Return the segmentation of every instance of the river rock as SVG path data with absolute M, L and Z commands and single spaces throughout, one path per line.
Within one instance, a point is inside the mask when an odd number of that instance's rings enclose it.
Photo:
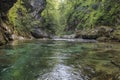
M 97 31 L 95 30 L 83 30 L 78 32 L 77 31 L 75 38 L 79 38 L 88 39 L 97 39 L 99 37 Z
M 113 31 L 114 33 L 114 29 L 110 27 L 104 26 L 99 27 L 97 28 L 97 32 L 100 37 L 110 37 L 112 33 Z
M 32 36 L 36 38 L 48 38 L 49 37 L 47 33 L 38 27 L 34 28 L 31 30 L 31 32 Z
M 115 30 L 111 36 L 112 40 L 115 40 L 120 42 L 120 30 Z
M 96 41 L 105 42 L 110 41 L 110 38 L 106 37 L 100 37 L 96 39 L 98 40 Z
M 76 34 L 75 38 L 79 38 L 88 39 L 97 39 L 99 40 L 111 37 L 111 35 L 114 31 L 115 30 L 111 28 L 106 26 L 101 26 L 93 29 L 81 30 L 76 32 Z M 99 38 L 100 39 L 98 39 L 98 38 Z
M 25 38 L 21 36 L 15 35 L 17 34 L 12 34 L 12 39 L 15 40 L 25 40 Z
M 72 35 L 64 35 L 60 38 L 68 39 L 72 39 L 75 38 L 75 34 L 70 34 Z
M 119 59 L 120 55 L 119 53 L 118 55 L 116 55 L 112 58 L 111 63 L 115 65 L 115 66 L 120 68 L 120 57 Z

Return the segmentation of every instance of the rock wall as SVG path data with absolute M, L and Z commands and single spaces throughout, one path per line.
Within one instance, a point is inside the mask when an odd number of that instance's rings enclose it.
M 19 39 L 18 36 L 24 36 L 21 38 L 25 37 L 30 38 L 31 34 L 29 31 L 30 29 L 31 31 L 31 27 L 38 26 L 38 24 L 36 25 L 37 22 L 40 22 L 41 18 L 40 13 L 41 15 L 41 13 L 44 9 L 46 4 L 46 0 L 0 0 L 0 45 L 1 45 L 5 44 L 11 40 L 18 39 Z M 31 24 L 33 21 L 35 25 L 31 25 Z M 26 24 L 24 23 L 25 21 L 26 23 Z M 27 26 L 29 27 L 26 27 Z
M 11 31 L 10 27 L 7 26 L 7 20 L 8 22 L 7 14 L 9 10 L 17 0 L 0 0 L 0 45 L 7 43 L 10 39 L 11 41 L 11 36 L 10 35 Z
M 30 14 L 36 19 L 40 19 L 40 15 L 41 13 L 44 9 L 46 5 L 46 1 L 44 0 L 24 0 L 22 1 L 26 4 L 24 4 L 27 9 L 30 9 Z
M 46 5 L 46 0 L 18 0 L 15 4 L 9 11 L 8 15 L 10 23 L 14 26 L 15 32 L 14 30 L 14 34 L 18 34 L 16 35 L 25 37 L 29 38 L 33 37 L 31 36 L 31 32 L 34 30 L 31 30 L 35 28 L 33 27 L 37 28 L 35 27 L 40 27 L 41 21 L 41 13 L 44 9 Z

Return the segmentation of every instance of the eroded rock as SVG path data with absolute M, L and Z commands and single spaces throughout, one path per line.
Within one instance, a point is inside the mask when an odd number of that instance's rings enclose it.
M 32 36 L 36 38 L 48 38 L 49 37 L 47 33 L 38 27 L 34 28 L 31 30 L 31 32 Z

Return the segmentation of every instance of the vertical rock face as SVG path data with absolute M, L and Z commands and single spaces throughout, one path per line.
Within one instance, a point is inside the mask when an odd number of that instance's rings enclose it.
M 0 19 L 5 20 L 7 19 L 7 16 L 6 15 L 9 10 L 17 0 L 0 0 Z
M 14 25 L 14 30 L 15 28 L 14 32 L 15 30 L 14 34 L 18 34 L 16 35 L 21 36 L 28 38 L 31 38 L 32 36 L 31 37 L 31 32 L 34 27 L 39 27 L 41 23 L 41 13 L 44 9 L 46 5 L 46 0 L 17 0 L 17 1 L 14 6 L 10 9 L 8 15 L 10 23 Z
M 4 44 L 8 42 L 9 39 L 10 41 L 10 35 L 9 30 L 10 30 L 5 23 L 7 20 L 7 13 L 9 9 L 10 9 L 17 0 L 0 0 L 0 45 Z
M 40 16 L 41 12 L 45 9 L 46 4 L 46 0 L 31 0 L 27 1 L 28 5 L 25 7 L 28 8 L 30 8 L 30 13 L 35 20 L 40 21 L 41 21 L 41 14 Z M 39 25 L 36 25 L 35 27 L 34 25 L 31 31 L 32 36 L 36 38 L 47 38 L 48 36 L 48 34 L 44 31 L 39 28 Z M 25 3 L 26 3 L 26 2 L 25 1 Z M 29 4 L 29 7 L 28 6 Z
M 44 36 L 47 34 L 44 35 L 43 32 L 45 33 L 47 32 L 45 32 L 38 27 L 40 27 L 41 19 L 41 13 L 44 9 L 46 5 L 46 0 L 21 0 L 21 3 L 20 0 L 17 0 L 19 1 L 15 4 L 19 6 L 17 7 L 18 6 L 13 6 L 14 10 L 15 9 L 17 10 L 15 11 L 12 9 L 10 13 L 13 11 L 13 12 L 17 14 L 14 14 L 18 16 L 15 18 L 14 17 L 10 15 L 10 17 L 14 18 L 15 19 L 10 21 L 13 22 L 14 22 L 13 24 L 15 23 L 15 26 L 18 26 L 22 29 L 23 29 L 25 30 L 17 31 L 17 30 L 21 30 L 19 29 L 16 30 L 17 32 L 21 37 L 21 33 L 23 37 L 24 34 L 25 35 L 31 37 L 31 36 L 36 37 L 36 36 L 35 36 L 34 36 L 34 32 L 35 34 L 36 35 L 36 31 L 38 33 L 37 34 L 41 34 L 37 36 L 39 36 L 41 37 L 37 37 L 38 38 L 40 38 Z M 20 23 L 19 25 L 17 24 L 16 23 Z M 20 24 L 22 26 L 19 26 Z M 14 27 L 16 28 L 18 27 Z M 36 29 L 37 26 L 37 30 Z M 26 31 L 25 29 L 26 27 Z
M 0 13 L 3 12 L 1 13 L 6 13 L 13 5 L 17 0 L 0 0 Z
M 45 7 L 45 2 L 46 4 L 45 0 L 31 0 L 31 3 L 33 11 L 32 13 L 35 18 L 40 18 L 40 15 L 39 14 L 43 11 Z
M 41 13 L 44 9 L 46 4 L 46 0 L 0 0 L 0 45 L 7 43 L 8 41 L 12 39 L 11 36 L 14 31 L 14 28 L 11 32 L 10 29 L 13 28 L 8 25 L 6 25 L 7 22 L 8 24 L 10 20 L 8 20 L 8 15 L 7 15 L 9 12 L 11 8 L 15 7 L 14 9 L 16 9 L 16 11 L 14 10 L 16 12 L 12 12 L 16 14 L 15 17 L 16 15 L 15 19 L 17 18 L 22 19 L 22 16 L 24 19 L 24 16 L 19 14 L 23 14 L 28 15 L 30 14 L 31 15 L 33 20 L 37 20 L 40 21 L 41 17 L 40 15 Z M 23 8 L 29 12 L 25 13 L 21 11 L 18 10 L 22 10 L 21 9 Z M 16 3 L 18 3 L 21 2 L 19 6 L 17 4 L 17 8 L 16 6 Z M 31 19 L 31 21 L 29 20 L 31 23 L 32 21 Z M 18 32 L 20 32 L 19 30 L 18 28 Z M 23 29 L 22 31 L 24 31 Z
M 41 12 L 43 11 L 46 5 L 46 0 L 23 0 L 24 4 L 24 7 L 25 5 L 26 9 L 30 9 L 30 12 L 34 18 L 39 19 L 40 17 Z

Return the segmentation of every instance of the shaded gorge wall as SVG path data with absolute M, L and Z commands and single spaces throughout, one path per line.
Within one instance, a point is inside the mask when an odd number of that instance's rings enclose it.
M 4 0 L 1 0 L 0 3 L 0 45 L 4 44 L 11 40 L 19 39 L 30 38 L 28 39 L 32 38 L 31 33 L 34 28 L 35 27 L 39 28 L 41 26 L 39 26 L 41 22 L 41 16 L 40 16 L 42 11 L 44 10 L 46 3 L 46 1 L 44 0 L 6 0 L 8 1 Z

